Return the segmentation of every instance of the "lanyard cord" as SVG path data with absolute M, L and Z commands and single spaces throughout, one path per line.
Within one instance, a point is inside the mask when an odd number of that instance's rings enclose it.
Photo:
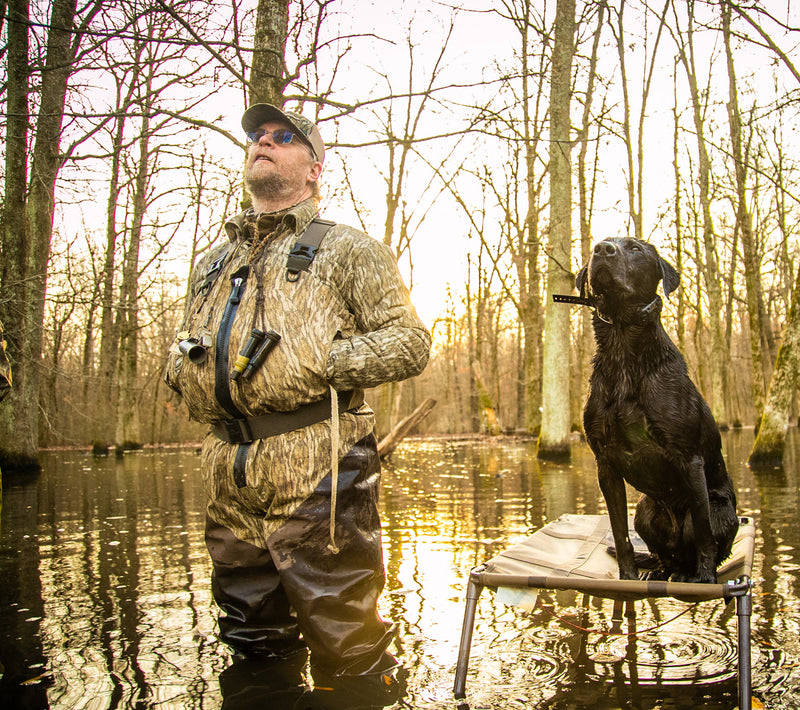
M 331 415 L 331 501 L 330 524 L 329 530 L 330 538 L 330 542 L 327 547 L 334 554 L 338 554 L 339 548 L 335 542 L 335 519 L 338 489 L 339 439 L 340 432 L 339 427 L 339 405 L 337 392 L 330 385 Z

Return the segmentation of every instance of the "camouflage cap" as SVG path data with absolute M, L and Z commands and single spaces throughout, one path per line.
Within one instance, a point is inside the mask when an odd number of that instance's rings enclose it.
M 285 111 L 271 104 L 263 103 L 251 105 L 244 113 L 241 120 L 242 128 L 248 133 L 256 130 L 264 123 L 270 121 L 286 122 L 295 129 L 300 139 L 311 148 L 315 158 L 320 162 L 324 162 L 325 148 L 318 127 L 312 122 L 297 112 Z

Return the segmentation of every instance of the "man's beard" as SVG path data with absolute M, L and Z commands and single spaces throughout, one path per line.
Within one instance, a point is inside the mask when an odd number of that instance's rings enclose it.
M 249 170 L 246 171 L 244 180 L 246 189 L 253 198 L 274 199 L 287 194 L 291 191 L 292 183 L 285 177 L 274 172 L 270 172 L 266 174 L 256 177 L 252 176 Z

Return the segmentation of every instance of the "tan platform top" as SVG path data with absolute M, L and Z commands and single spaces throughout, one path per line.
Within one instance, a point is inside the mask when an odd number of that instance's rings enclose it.
M 699 601 L 723 597 L 729 598 L 743 594 L 745 590 L 740 580 L 751 576 L 754 551 L 755 525 L 751 518 L 740 518 L 740 525 L 731 554 L 717 571 L 717 584 L 702 584 L 654 581 L 619 580 L 617 562 L 613 554 L 613 542 L 608 515 L 566 514 L 549 523 L 529 537 L 497 555 L 472 573 L 483 586 L 553 589 L 572 589 L 603 597 L 626 599 L 668 596 L 687 601 Z M 647 547 L 633 530 L 632 517 L 629 521 L 630 538 L 637 555 L 647 555 Z

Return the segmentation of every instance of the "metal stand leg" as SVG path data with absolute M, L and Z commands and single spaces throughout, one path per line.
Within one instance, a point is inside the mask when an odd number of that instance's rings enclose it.
M 459 651 L 456 669 L 453 693 L 456 699 L 462 699 L 466 697 L 465 688 L 474 623 L 478 599 L 484 586 L 475 581 L 474 572 L 470 574 L 466 597 L 466 603 Z
M 738 647 L 739 710 L 751 710 L 752 705 L 751 654 L 750 619 L 752 608 L 752 595 L 749 587 L 745 594 L 737 597 Z

